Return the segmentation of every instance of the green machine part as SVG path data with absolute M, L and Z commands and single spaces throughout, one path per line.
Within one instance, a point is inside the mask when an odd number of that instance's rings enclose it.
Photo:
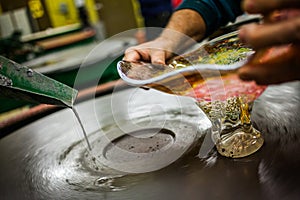
M 78 91 L 64 84 L 39 73 L 25 66 L 21 66 L 21 65 L 15 62 L 4 57 L 0 56 L 0 96 L 34 103 L 42 103 L 55 105 L 68 107 L 72 107 L 78 93 Z

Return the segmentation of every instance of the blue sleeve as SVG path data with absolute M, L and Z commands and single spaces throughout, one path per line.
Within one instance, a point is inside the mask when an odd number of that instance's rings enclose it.
M 205 35 L 207 36 L 211 34 L 215 31 L 222 26 L 226 25 L 229 22 L 233 22 L 236 18 L 238 16 L 244 13 L 241 9 L 241 0 L 184 0 L 179 6 L 176 10 L 187 9 L 191 9 L 196 11 L 201 15 L 204 20 L 206 24 L 206 33 Z

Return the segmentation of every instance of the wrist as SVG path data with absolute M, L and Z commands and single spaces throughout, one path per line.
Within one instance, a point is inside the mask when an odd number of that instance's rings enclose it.
M 166 28 L 161 34 L 157 39 L 156 37 L 156 42 L 159 42 L 165 49 L 167 51 L 171 53 L 171 55 L 175 54 L 179 55 L 180 54 L 185 50 L 191 46 L 197 43 L 197 41 L 193 38 L 181 32 L 171 29 Z

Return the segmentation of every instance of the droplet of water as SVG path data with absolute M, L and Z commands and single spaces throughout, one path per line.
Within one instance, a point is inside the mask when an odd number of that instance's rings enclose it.
M 12 80 L 8 79 L 6 82 L 7 86 L 12 86 Z
M 94 185 L 95 185 L 100 188 L 104 190 L 111 191 L 120 191 L 125 189 L 125 187 L 123 186 L 117 186 L 116 182 L 115 184 L 116 179 L 121 178 L 119 177 L 124 177 L 122 176 L 116 176 L 114 177 L 101 177 L 97 179 L 94 183 Z
M 102 186 L 105 185 L 111 185 L 112 181 L 113 183 L 113 178 L 111 177 L 102 177 L 96 180 L 98 181 L 96 182 L 97 184 Z
M 5 86 L 12 86 L 13 84 L 12 80 L 0 74 L 0 85 Z
M 28 69 L 27 71 L 27 75 L 28 77 L 32 77 L 33 75 L 33 70 L 32 69 Z

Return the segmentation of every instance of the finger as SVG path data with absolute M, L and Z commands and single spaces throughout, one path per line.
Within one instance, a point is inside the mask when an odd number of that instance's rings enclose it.
M 286 45 L 281 47 L 276 47 L 258 51 L 254 55 L 249 61 L 248 63 L 238 70 L 238 74 L 242 80 L 255 80 L 259 84 L 273 84 L 285 82 L 295 80 L 300 80 L 300 62 L 298 58 L 299 57 L 299 53 L 300 46 L 296 45 Z
M 263 23 L 271 23 L 278 22 L 284 19 L 286 19 L 287 13 L 287 9 L 285 10 L 276 10 L 264 15 L 263 18 Z
M 147 48 L 138 48 L 133 47 L 126 50 L 125 53 L 123 60 L 130 62 L 145 61 L 150 61 L 150 57 L 149 52 L 151 51 Z
M 164 65 L 165 63 L 166 58 L 165 51 L 161 50 L 153 50 L 151 53 L 151 63 L 157 64 L 161 64 Z
M 252 24 L 246 25 L 241 28 L 239 32 L 239 36 L 242 41 L 250 45 L 255 49 L 269 46 L 300 42 L 300 16 L 292 19 L 284 21 L 281 21 L 277 23 L 267 24 Z
M 268 13 L 274 10 L 288 8 L 300 8 L 300 1 L 298 0 L 244 0 L 242 3 L 242 9 L 249 13 Z
M 141 58 L 141 57 L 137 51 L 133 50 L 127 49 L 125 52 L 123 59 L 124 61 L 133 62 L 139 61 Z
M 298 80 L 299 80 L 299 78 L 300 68 L 296 66 L 290 66 L 279 64 L 281 65 L 272 65 L 268 64 L 262 65 L 256 64 L 247 64 L 238 70 L 239 77 L 243 80 L 246 81 L 251 81 L 253 80 L 259 85 L 277 84 L 289 81 Z

